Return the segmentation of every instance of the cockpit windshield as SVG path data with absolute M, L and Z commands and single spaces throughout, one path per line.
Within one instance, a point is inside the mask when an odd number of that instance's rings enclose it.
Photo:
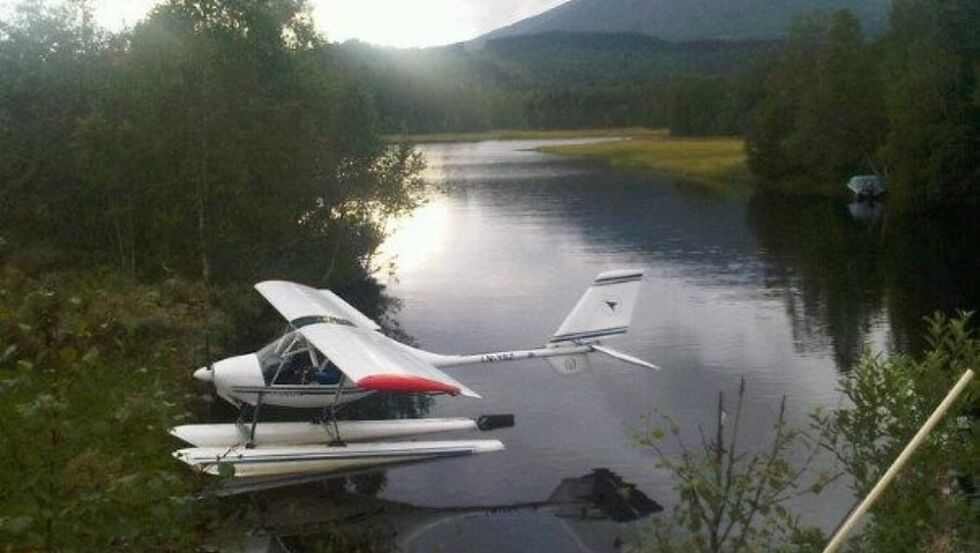
M 341 381 L 342 374 L 333 362 L 321 353 L 309 345 L 299 332 L 293 331 L 270 343 L 257 352 L 264 379 L 267 385 L 335 385 Z

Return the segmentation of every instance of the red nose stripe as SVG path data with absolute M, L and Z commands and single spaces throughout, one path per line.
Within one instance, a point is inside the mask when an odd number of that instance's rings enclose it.
M 425 378 L 392 374 L 368 376 L 357 381 L 357 386 L 364 389 L 391 391 L 422 392 L 439 392 L 456 395 L 461 391 L 458 387 Z

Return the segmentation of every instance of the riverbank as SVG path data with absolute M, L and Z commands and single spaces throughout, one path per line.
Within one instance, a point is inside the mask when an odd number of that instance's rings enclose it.
M 652 170 L 677 176 L 727 191 L 745 191 L 750 187 L 752 176 L 747 166 L 744 140 L 734 137 L 688 138 L 672 137 L 664 133 L 631 135 L 627 139 L 583 144 L 558 145 L 541 147 L 537 151 L 565 155 L 597 157 L 615 167 Z
M 574 138 L 643 137 L 666 136 L 668 131 L 661 129 L 651 129 L 638 127 L 628 128 L 592 129 L 542 130 L 495 130 L 461 133 L 402 134 L 398 135 L 384 135 L 386 142 L 438 143 L 476 142 L 494 140 L 524 140 Z

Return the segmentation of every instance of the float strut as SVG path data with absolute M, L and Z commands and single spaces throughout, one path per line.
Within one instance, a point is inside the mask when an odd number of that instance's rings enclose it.
M 339 426 L 337 421 L 336 412 L 337 407 L 341 394 L 345 378 L 343 374 L 338 382 L 334 400 L 329 407 L 330 413 L 330 418 L 332 422 L 334 431 L 334 440 L 329 443 L 330 446 L 345 446 L 339 431 Z
M 249 449 L 254 448 L 255 434 L 263 398 L 263 394 L 259 392 L 253 414 L 253 418 L 248 439 L 246 443 L 246 448 Z
M 244 424 L 245 418 L 245 413 L 246 409 L 250 408 L 249 404 L 243 402 L 239 404 L 239 413 L 235 423 L 239 434 L 241 439 L 242 439 L 243 443 L 247 443 L 249 434 Z

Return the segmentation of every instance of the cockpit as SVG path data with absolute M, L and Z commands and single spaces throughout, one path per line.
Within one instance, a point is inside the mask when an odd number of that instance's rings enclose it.
M 299 332 L 292 331 L 262 348 L 257 353 L 266 385 L 337 385 L 341 380 L 343 375 L 337 366 L 319 351 L 309 345 Z

